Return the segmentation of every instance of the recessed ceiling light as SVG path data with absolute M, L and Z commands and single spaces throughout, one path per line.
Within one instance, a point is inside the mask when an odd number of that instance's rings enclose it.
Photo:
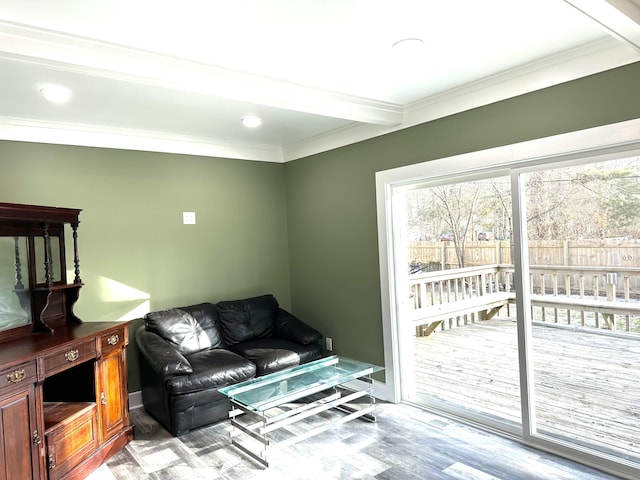
M 50 85 L 40 89 L 41 94 L 49 101 L 56 103 L 65 103 L 71 98 L 72 94 L 71 90 L 65 87 L 54 85 Z
M 241 121 L 244 126 L 250 128 L 254 128 L 259 127 L 262 123 L 262 119 L 256 116 L 244 116 Z
M 392 44 L 392 50 L 400 52 L 412 52 L 417 51 L 423 48 L 425 44 L 423 39 L 418 38 L 414 37 L 410 37 L 399 40 Z

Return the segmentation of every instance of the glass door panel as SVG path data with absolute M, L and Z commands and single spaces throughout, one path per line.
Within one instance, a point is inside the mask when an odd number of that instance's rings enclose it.
M 626 459 L 640 460 L 640 409 L 637 404 L 640 394 L 640 247 L 640 161 L 635 157 L 586 164 L 552 168 L 525 174 L 532 344 L 534 433 L 561 442 Z
M 471 418 L 482 418 L 491 424 L 495 422 L 507 425 L 510 430 L 519 430 L 521 419 L 517 331 L 511 250 L 511 197 L 509 177 L 495 177 L 481 180 L 461 181 L 437 185 L 410 185 L 396 188 L 393 196 L 394 238 L 396 257 L 397 298 L 399 307 L 401 380 L 403 400 L 455 412 Z

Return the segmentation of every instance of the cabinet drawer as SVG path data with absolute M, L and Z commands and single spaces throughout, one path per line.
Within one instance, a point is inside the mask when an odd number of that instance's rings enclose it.
M 4 390 L 17 385 L 24 384 L 36 383 L 37 376 L 36 361 L 30 361 L 11 368 L 0 371 L 0 391 Z
M 69 346 L 63 350 L 58 350 L 46 355 L 44 360 L 45 368 L 45 374 L 48 376 L 89 360 L 96 358 L 96 345 L 94 339 Z
M 125 331 L 124 327 L 123 327 L 104 335 L 101 338 L 101 348 L 103 353 L 111 351 L 111 350 L 123 347 L 125 344 Z

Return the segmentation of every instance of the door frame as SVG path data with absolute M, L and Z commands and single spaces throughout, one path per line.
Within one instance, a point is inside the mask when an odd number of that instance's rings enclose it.
M 393 195 L 396 187 L 422 182 L 434 183 L 451 181 L 455 178 L 493 176 L 499 175 L 500 170 L 508 170 L 513 180 L 512 191 L 517 191 L 518 173 L 532 166 L 582 159 L 604 160 L 622 155 L 640 155 L 640 118 L 614 124 L 448 157 L 384 171 L 376 172 L 376 187 L 383 342 L 385 365 L 385 381 L 381 394 L 382 398 L 397 403 L 402 401 L 402 394 L 400 370 L 400 310 L 404 307 L 395 294 L 402 279 L 396 277 L 396 265 L 402 265 L 402 260 L 395 257 L 395 237 L 393 229 Z M 615 460 L 579 451 L 572 447 L 547 440 L 531 433 L 534 429 L 533 418 L 526 413 L 532 411 L 531 392 L 526 381 L 520 383 L 523 402 L 522 423 L 523 431 L 520 440 L 529 445 L 568 457 L 624 477 L 632 478 L 639 471 Z M 521 349 L 520 358 L 521 376 L 531 376 L 527 367 L 529 354 L 525 349 Z M 513 217 L 515 240 L 519 245 L 525 232 L 520 228 L 519 215 Z M 526 266 L 526 253 L 513 257 L 519 272 Z M 519 322 L 519 336 L 530 335 L 528 322 Z M 524 304 L 518 304 L 518 311 L 524 312 Z M 519 298 L 517 302 L 524 302 L 525 298 Z M 515 197 L 513 203 L 519 203 Z

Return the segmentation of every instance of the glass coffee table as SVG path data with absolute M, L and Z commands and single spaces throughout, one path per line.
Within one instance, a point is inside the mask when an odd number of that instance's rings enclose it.
M 268 468 L 267 452 L 293 444 L 358 417 L 374 422 L 375 400 L 373 396 L 373 380 L 370 374 L 383 370 L 382 367 L 338 356 L 331 356 L 223 388 L 218 391 L 229 397 L 231 402 L 230 420 L 233 426 L 232 444 Z M 294 433 L 285 429 L 299 421 L 319 414 L 330 409 L 338 409 L 346 415 L 327 420 L 323 418 L 319 425 L 311 427 L 301 433 Z M 364 397 L 365 402 L 353 402 Z

